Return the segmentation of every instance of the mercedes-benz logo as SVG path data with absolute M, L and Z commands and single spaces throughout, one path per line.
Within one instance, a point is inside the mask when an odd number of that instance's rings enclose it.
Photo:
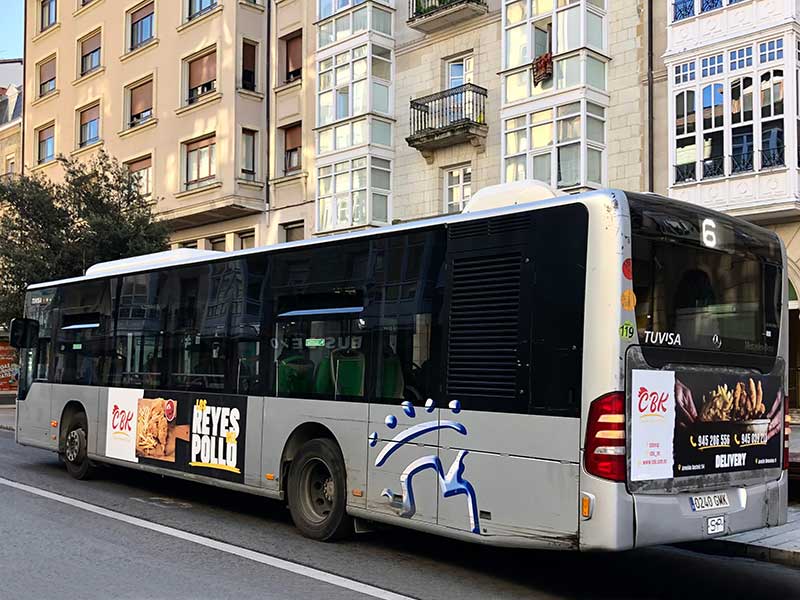
M 722 341 L 719 335 L 715 334 L 712 338 L 712 342 L 715 348 L 720 349 L 722 346 Z

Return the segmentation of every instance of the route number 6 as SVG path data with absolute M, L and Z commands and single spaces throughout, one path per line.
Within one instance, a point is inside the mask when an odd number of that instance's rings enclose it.
M 702 241 L 705 246 L 711 248 L 715 248 L 717 244 L 716 227 L 716 223 L 711 219 L 705 219 L 702 223 Z

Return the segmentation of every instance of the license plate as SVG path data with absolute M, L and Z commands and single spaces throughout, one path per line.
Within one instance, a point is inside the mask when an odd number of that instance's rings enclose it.
M 725 516 L 718 516 L 716 517 L 710 517 L 706 519 L 707 531 L 707 535 L 714 535 L 724 533 L 725 529 Z
M 727 493 L 724 492 L 718 493 L 690 496 L 690 503 L 692 511 L 699 512 L 730 507 L 730 504 Z

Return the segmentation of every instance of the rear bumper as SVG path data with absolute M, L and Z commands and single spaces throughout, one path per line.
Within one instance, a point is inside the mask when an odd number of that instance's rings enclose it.
M 633 501 L 635 524 L 635 548 L 659 544 L 704 540 L 760 528 L 784 524 L 787 519 L 788 487 L 788 474 L 784 471 L 779 480 L 765 483 L 713 491 L 727 491 L 731 506 L 725 509 L 696 512 L 691 511 L 689 498 L 691 494 L 660 495 L 650 494 L 634 494 Z M 709 537 L 706 530 L 707 517 L 726 515 L 726 532 Z

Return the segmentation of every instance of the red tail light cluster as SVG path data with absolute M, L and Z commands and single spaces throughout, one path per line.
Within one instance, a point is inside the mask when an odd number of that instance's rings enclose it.
M 598 477 L 614 481 L 624 482 L 626 478 L 626 446 L 625 401 L 623 392 L 614 392 L 594 400 L 590 406 L 586 434 L 584 458 L 584 465 L 587 472 Z
M 783 469 L 788 470 L 790 461 L 790 444 L 791 422 L 791 418 L 789 414 L 789 399 L 787 395 L 784 399 L 784 438 L 783 461 Z

